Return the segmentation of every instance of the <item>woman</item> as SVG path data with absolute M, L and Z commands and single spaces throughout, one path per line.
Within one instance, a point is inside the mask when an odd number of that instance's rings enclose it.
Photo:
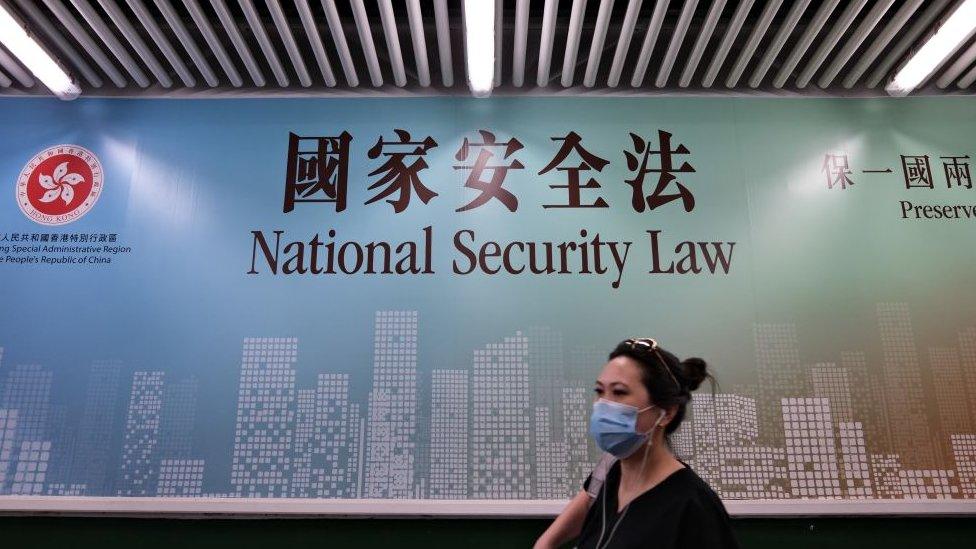
M 668 436 L 676 430 L 684 418 L 690 395 L 706 378 L 715 380 L 706 370 L 706 363 L 700 358 L 679 359 L 657 345 L 656 340 L 644 338 L 623 340 L 611 353 L 597 380 L 590 431 L 598 447 L 606 453 L 600 464 L 610 465 L 603 480 L 600 466 L 586 480 L 583 487 L 535 544 L 536 549 L 555 548 L 576 537 L 579 549 L 669 548 L 722 549 L 738 548 L 726 510 L 717 495 L 688 465 L 675 457 L 668 446 Z

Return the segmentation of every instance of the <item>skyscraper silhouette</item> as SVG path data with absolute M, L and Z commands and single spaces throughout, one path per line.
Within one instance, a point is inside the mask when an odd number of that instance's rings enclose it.
M 530 416 L 530 393 L 527 362 L 528 340 L 520 331 L 515 336 L 504 338 L 500 343 L 490 343 L 474 352 L 472 390 L 471 467 L 472 497 L 488 499 L 527 499 L 533 496 L 530 449 L 531 423 L 526 421 Z
M 431 425 L 429 430 L 430 436 L 430 497 L 434 499 L 463 499 L 469 496 L 468 473 L 468 463 L 469 452 L 468 441 L 470 425 L 470 372 L 466 370 L 446 370 L 434 369 L 431 376 Z
M 231 474 L 231 484 L 236 494 L 243 497 L 287 497 L 292 473 L 291 458 L 295 410 L 295 374 L 294 365 L 297 359 L 298 338 L 273 337 L 269 338 L 245 338 L 244 343 L 239 387 L 234 449 Z
M 351 475 L 349 469 L 353 465 L 352 458 L 353 447 L 349 438 L 350 405 L 349 400 L 349 374 L 319 374 L 315 397 L 314 427 L 312 432 L 309 457 L 310 469 L 310 479 L 309 496 L 320 498 L 339 498 L 352 497 Z
M 824 398 L 783 398 L 782 404 L 789 477 L 794 497 L 839 497 L 841 493 L 839 470 L 834 437 L 834 430 L 829 401 Z
M 882 346 L 884 379 L 889 421 L 898 428 L 892 430 L 892 440 L 895 450 L 900 456 L 903 464 L 915 467 L 931 467 L 937 462 L 933 444 L 919 444 L 918 440 L 927 440 L 929 433 L 934 431 L 926 402 L 909 309 L 905 303 L 878 303 L 877 314 Z
M 133 376 L 124 433 L 121 463 L 121 471 L 118 487 L 118 495 L 127 496 L 149 496 L 154 494 L 158 475 L 158 457 L 157 452 L 163 392 L 164 372 L 160 371 L 136 372 Z
M 754 330 L 757 376 L 758 380 L 759 420 L 760 437 L 766 444 L 779 447 L 783 445 L 783 427 L 781 407 L 781 398 L 809 395 L 806 384 L 807 378 L 803 374 L 801 366 L 796 329 L 793 323 L 772 324 L 768 323 L 754 323 Z
M 48 419 L 51 403 L 51 390 L 53 373 L 36 364 L 18 365 L 8 372 L 5 383 L 0 390 L 0 408 L 19 410 L 18 441 L 37 441 L 49 439 Z
M 17 431 L 18 415 L 18 411 L 0 408 L 0 494 L 6 494 L 9 490 L 9 481 L 11 465 L 15 458 L 14 451 L 14 441 Z
M 371 498 L 411 498 L 414 493 L 415 456 L 417 441 L 417 351 L 418 318 L 416 311 L 376 311 L 374 323 L 374 349 L 372 386 L 369 396 L 369 418 L 367 429 L 365 496 Z
M 94 361 L 90 369 L 84 403 L 79 423 L 77 441 L 72 459 L 72 482 L 76 484 L 84 484 L 88 495 L 109 495 L 115 493 L 113 480 L 117 471 L 117 461 L 120 457 L 119 453 L 112 451 L 121 423 L 120 405 L 122 401 L 121 378 L 121 363 L 117 361 L 100 361 Z

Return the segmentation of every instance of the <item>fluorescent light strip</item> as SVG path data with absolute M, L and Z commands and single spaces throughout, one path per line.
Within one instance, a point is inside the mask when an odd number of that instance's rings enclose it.
M 899 71 L 893 79 L 886 87 L 886 91 L 892 96 L 903 96 L 909 94 L 923 83 L 976 32 L 976 0 L 965 0 L 949 17 L 930 39 L 921 47 Z
M 495 2 L 483 0 L 465 0 L 463 6 L 463 13 L 467 75 L 469 88 L 475 97 L 488 97 L 492 92 L 495 68 L 495 46 L 494 42 Z
M 5 6 L 0 3 L 0 42 L 27 67 L 27 69 L 58 97 L 65 100 L 75 99 L 80 93 L 80 88 L 74 83 L 70 77 L 40 45 L 28 34 L 23 26 L 14 19 Z

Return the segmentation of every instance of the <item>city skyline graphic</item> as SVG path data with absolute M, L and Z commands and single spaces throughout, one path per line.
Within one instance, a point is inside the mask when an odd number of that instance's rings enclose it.
M 390 499 L 565 499 L 577 493 L 599 455 L 587 433 L 592 395 L 590 382 L 574 378 L 573 372 L 596 370 L 610 351 L 566 340 L 556 328 L 532 325 L 470 349 L 469 362 L 430 368 L 421 364 L 417 346 L 423 316 L 418 310 L 378 310 L 373 315 L 371 364 L 366 391 L 355 390 L 356 372 L 320 372 L 310 379 L 300 375 L 298 337 L 247 337 L 242 340 L 234 420 L 219 427 L 233 431 L 233 445 L 220 464 L 200 448 L 195 433 L 203 391 L 200 377 L 159 370 L 130 370 L 119 360 L 92 360 L 85 385 L 71 388 L 81 403 L 76 414 L 54 394 L 55 373 L 41 364 L 7 364 L 0 344 L 0 495 Z M 976 499 L 976 326 L 955 327 L 956 345 L 925 346 L 917 342 L 908 303 L 875 303 L 875 332 L 882 354 L 874 359 L 865 349 L 838 350 L 835 356 L 802 357 L 797 325 L 791 322 L 753 324 L 754 377 L 726 392 L 695 391 L 686 421 L 671 439 L 672 449 L 725 499 Z

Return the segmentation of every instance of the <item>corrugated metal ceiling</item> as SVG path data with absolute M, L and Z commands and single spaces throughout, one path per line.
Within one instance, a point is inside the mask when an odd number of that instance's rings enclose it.
M 45 45 L 81 86 L 83 96 L 284 96 L 469 94 L 465 78 L 461 1 L 435 0 L 0 0 Z M 495 94 L 740 94 L 884 96 L 884 85 L 907 56 L 934 31 L 956 2 L 949 0 L 739 0 L 483 0 L 497 3 Z M 969 41 L 916 94 L 970 94 L 976 77 L 976 42 Z M 0 46 L 0 95 L 46 95 L 50 92 Z

